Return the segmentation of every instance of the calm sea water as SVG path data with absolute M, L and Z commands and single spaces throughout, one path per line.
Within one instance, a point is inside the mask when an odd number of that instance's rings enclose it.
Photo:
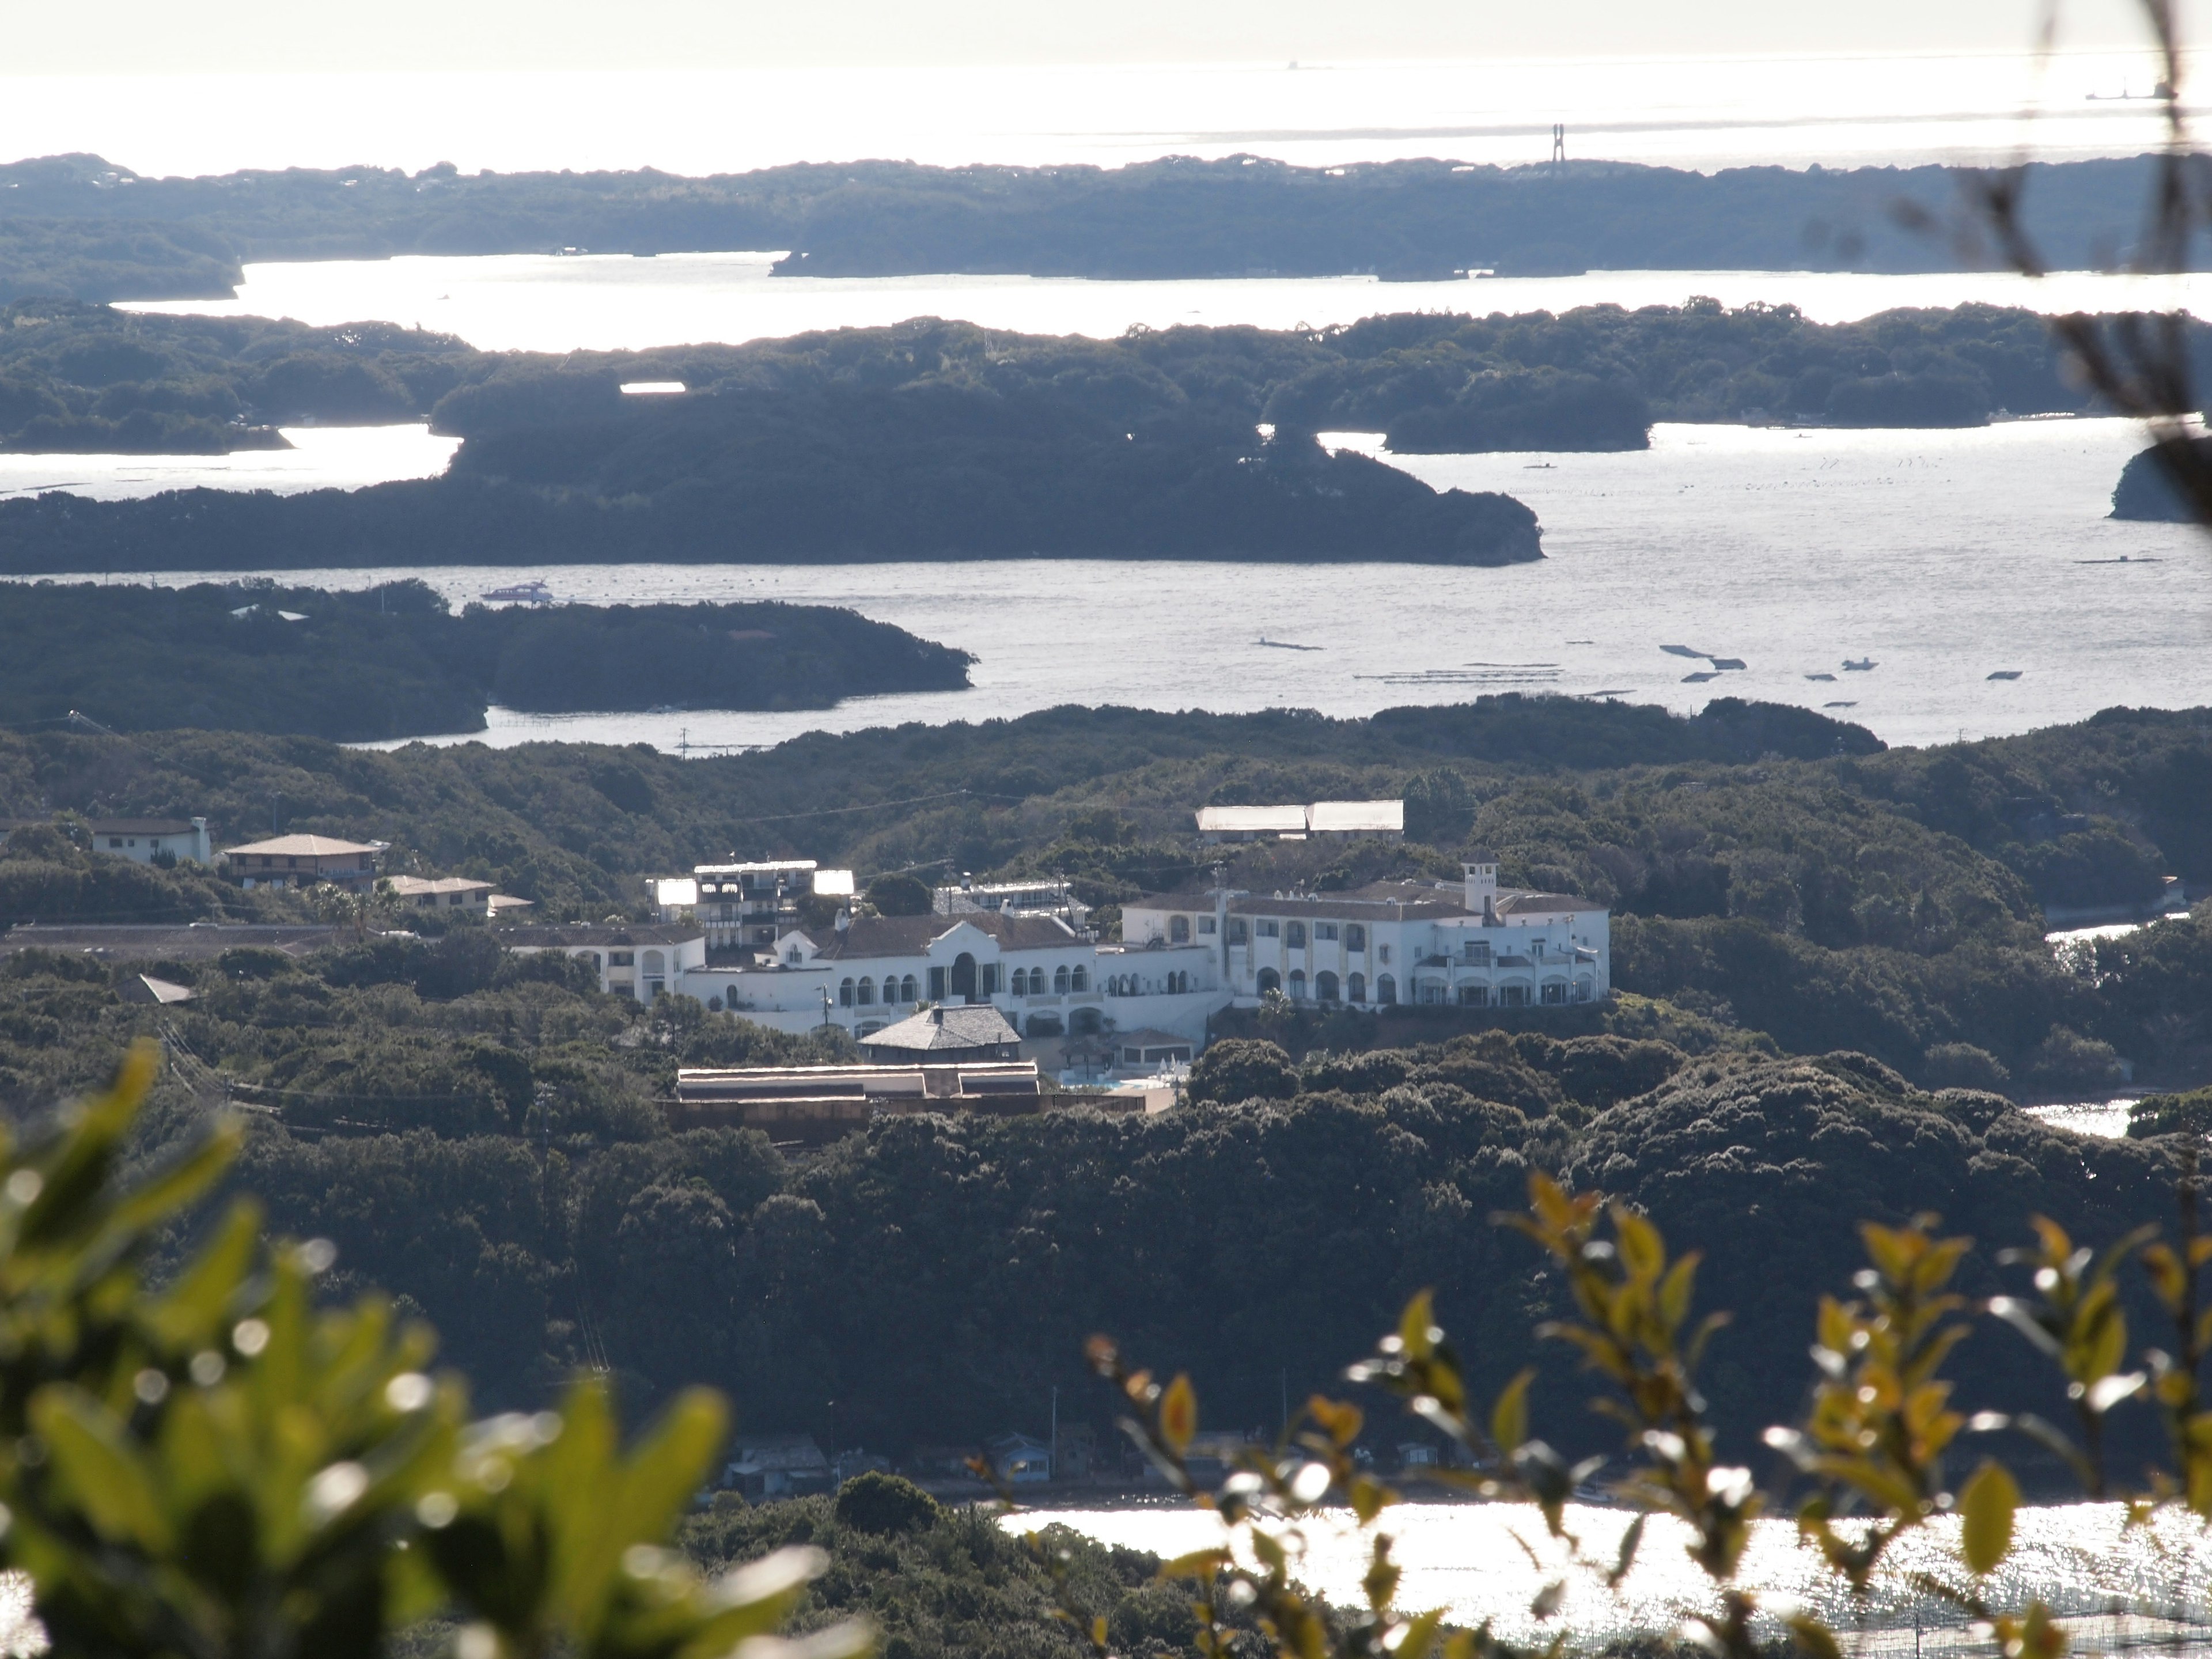
M 1981 302 L 2022 306 L 2048 313 L 2183 308 L 2212 315 L 2212 273 L 2160 280 L 2071 271 L 2034 281 L 2003 272 L 1893 276 L 1799 272 L 1597 271 L 1581 276 L 1382 283 L 1370 277 L 1113 281 L 1017 276 L 932 276 L 879 278 L 771 277 L 775 252 L 658 256 L 433 258 L 251 264 L 236 300 L 137 304 L 127 309 L 187 314 L 289 317 L 320 327 L 366 319 L 391 320 L 458 335 L 483 349 L 631 349 L 697 342 L 733 343 L 822 329 L 882 326 L 916 317 L 956 318 L 1020 332 L 1115 337 L 1133 325 L 1249 324 L 1271 328 L 1322 327 L 1393 312 L 1555 313 L 1589 304 L 1674 305 L 1702 294 L 1731 305 L 1793 303 L 1819 322 L 1851 321 L 1890 308 Z
M 1636 1564 L 1617 1592 L 1606 1588 L 1601 1573 L 1577 1568 L 1528 1505 L 1418 1505 L 1389 1510 L 1382 1529 L 1395 1538 L 1393 1557 L 1404 1571 L 1398 1601 L 1407 1609 L 1445 1608 L 1456 1623 L 1490 1622 L 1501 1638 L 1541 1644 L 1564 1630 L 1577 1650 L 1594 1650 L 1613 1638 L 1673 1632 L 1688 1614 L 1713 1607 L 1703 1575 L 1685 1557 L 1686 1528 L 1663 1517 L 1650 1522 Z M 2212 1564 L 2204 1533 L 2192 1522 L 2166 1517 L 2154 1528 L 2129 1533 L 2119 1504 L 2023 1509 L 2015 1521 L 2015 1553 L 1986 1589 L 1992 1606 L 2017 1607 L 2039 1595 L 2060 1612 L 2083 1616 L 2116 1607 L 2159 1617 L 2203 1612 Z M 1790 1522 L 1757 1522 L 1741 1577 L 1768 1595 L 1796 1597 L 1844 1629 L 1902 1630 L 1905 1653 L 1913 1652 L 1914 1613 L 1930 1628 L 1963 1625 L 1960 1613 L 1909 1587 L 1906 1575 L 1923 1571 L 1962 1586 L 1955 1522 L 1938 1522 L 1899 1546 L 1863 1607 L 1838 1594 Z M 1171 1557 L 1221 1541 L 1218 1518 L 1182 1509 L 1097 1511 L 1040 1511 L 1006 1517 L 1015 1531 L 1055 1521 L 1101 1540 Z M 1331 1513 L 1304 1526 L 1301 1577 L 1340 1604 L 1362 1605 L 1367 1548 L 1348 1511 Z M 1566 1522 L 1589 1557 L 1610 1565 L 1630 1516 L 1624 1510 L 1570 1505 Z M 1559 1617 L 1540 1621 L 1529 1610 L 1539 1590 L 1556 1578 L 1568 1586 Z M 2203 1652 L 2201 1631 L 2172 1650 Z M 2098 1651 L 2094 1626 L 2083 1647 Z
M 1171 154 L 1217 156 L 1248 152 L 1318 165 L 1427 155 L 1513 164 L 1547 159 L 1553 122 L 1567 125 L 1570 155 L 1693 167 L 2004 161 L 2027 141 L 2048 159 L 2140 153 L 2160 142 L 2157 106 L 2142 99 L 2156 72 L 2143 53 L 2085 52 L 2040 64 L 2032 54 L 2033 16 L 2020 9 L 2019 52 L 1991 55 L 1486 58 L 1404 63 L 777 70 L 537 74 L 459 73 L 0 77 L 0 156 L 91 152 L 149 174 L 213 173 L 237 167 L 458 165 L 465 170 L 655 167 L 687 174 L 878 156 L 937 163 L 1115 164 Z
M 2212 548 L 2187 526 L 2115 523 L 2105 516 L 2113 478 L 2139 440 L 2130 422 L 2021 422 L 1953 433 L 1844 432 L 1662 425 L 1650 451 L 1632 454 L 1403 458 L 1398 463 L 1440 486 L 1506 489 L 1530 504 L 1545 525 L 1546 560 L 1503 569 L 1065 561 L 793 567 L 635 565 L 554 566 L 543 570 L 561 599 L 602 604 L 771 599 L 843 605 L 977 653 L 971 690 L 866 699 L 816 713 L 684 712 L 544 717 L 495 710 L 481 740 L 501 745 L 555 738 L 707 749 L 775 743 L 808 730 L 1007 717 L 1067 702 L 1233 712 L 1290 705 L 1346 716 L 1512 690 L 1620 697 L 1692 713 L 1716 694 L 1757 697 L 1830 711 L 1900 744 L 2016 732 L 2120 705 L 2212 705 Z M 518 578 L 512 567 L 271 572 L 281 580 L 345 587 L 416 576 L 460 604 Z M 1669 644 L 1745 663 L 1728 672 L 1664 651 Z

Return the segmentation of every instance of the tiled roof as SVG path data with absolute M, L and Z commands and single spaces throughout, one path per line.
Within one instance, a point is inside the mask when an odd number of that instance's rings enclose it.
M 995 1007 L 987 1005 L 936 1006 L 860 1039 L 864 1051 L 889 1048 L 908 1051 L 964 1050 L 1018 1042 L 1018 1034 Z
M 1079 937 L 1055 917 L 984 911 L 952 917 L 936 915 L 859 918 L 818 951 L 817 960 L 836 960 L 915 957 L 925 954 L 934 941 L 957 927 L 969 927 L 994 939 L 1001 952 L 1056 948 L 1080 943 Z
M 457 877 L 434 878 L 402 875 L 387 878 L 394 894 L 402 896 L 489 891 L 492 884 L 487 882 Z
M 246 854 L 259 856 L 337 856 L 376 853 L 380 848 L 370 845 L 314 835 L 298 834 L 284 836 L 224 849 L 227 856 Z

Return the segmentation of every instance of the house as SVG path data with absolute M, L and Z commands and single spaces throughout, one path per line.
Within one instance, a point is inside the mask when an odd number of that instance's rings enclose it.
M 850 898 L 854 888 L 851 871 L 822 869 L 811 859 L 698 865 L 690 877 L 656 880 L 654 896 L 660 919 L 665 924 L 691 920 L 704 928 L 709 950 L 724 951 L 771 946 L 799 926 L 800 901 L 811 896 Z
M 1043 1442 L 1019 1433 L 1010 1432 L 987 1439 L 985 1448 L 991 1467 L 1001 1481 L 1012 1486 L 1048 1483 L 1052 1478 L 1052 1449 Z
M 1216 806 L 1199 809 L 1195 816 L 1200 840 L 1209 844 L 1303 837 L 1306 830 L 1305 808 L 1297 805 L 1278 806 Z
M 1297 1001 L 1379 1007 L 1408 1004 L 1504 1009 L 1592 1003 L 1609 995 L 1609 914 L 1605 907 L 1572 896 L 1499 889 L 1495 856 L 1480 853 L 1463 864 L 1463 881 L 1448 885 L 1385 882 L 1346 893 L 1263 895 L 1227 891 L 1142 898 L 1123 906 L 1124 950 L 1139 939 L 1172 949 L 1188 943 L 1206 946 L 1218 959 L 1212 973 L 1238 1006 L 1252 1006 L 1273 991 Z
M 649 1003 L 676 987 L 680 976 L 706 964 L 706 940 L 696 927 L 626 924 L 505 927 L 495 929 L 493 935 L 504 948 L 524 956 L 553 950 L 589 964 L 599 975 L 600 990 Z
M 386 878 L 390 891 L 403 907 L 445 912 L 459 910 L 478 915 L 488 915 L 493 894 L 493 884 L 457 877 L 430 878 L 403 874 Z
M 1140 1029 L 1114 1034 L 1114 1064 L 1115 1070 L 1151 1074 L 1169 1068 L 1189 1066 L 1196 1047 L 1190 1039 L 1157 1030 Z
M 189 820 L 121 818 L 90 820 L 88 826 L 94 850 L 143 863 L 154 863 L 157 859 L 210 866 L 214 861 L 206 818 L 194 817 Z
M 1200 841 L 1210 844 L 1274 840 L 1298 840 L 1311 837 L 1335 840 L 1368 839 L 1401 840 L 1403 836 L 1403 804 L 1401 799 L 1359 801 L 1322 801 L 1304 805 L 1218 806 L 1199 809 L 1195 815 Z
M 750 1500 L 814 1494 L 830 1491 L 835 1482 L 830 1465 L 809 1434 L 739 1437 L 733 1456 L 724 1467 L 724 1485 L 739 1492 Z
M 306 834 L 284 836 L 224 849 L 226 873 L 248 889 L 258 886 L 303 887 L 328 883 L 351 891 L 368 891 L 376 884 L 376 860 L 385 849 L 386 843 L 356 843 L 332 837 Z
M 1068 881 L 1058 878 L 1037 881 L 977 884 L 965 873 L 958 884 L 935 887 L 933 890 L 933 912 L 938 915 L 952 916 L 993 911 L 1030 916 L 1056 916 L 1079 932 L 1085 926 L 1091 908 L 1076 897 Z
M 1018 1059 L 1019 1035 L 998 1010 L 988 1005 L 970 1006 L 935 1006 L 887 1027 L 860 1041 L 861 1052 L 878 1062 L 904 1060 L 933 1064 L 967 1061 L 1012 1060 Z
M 205 817 L 185 820 L 159 818 L 94 818 L 83 823 L 89 849 L 142 863 L 185 862 L 210 865 L 215 861 Z M 0 819 L 0 842 L 15 830 L 53 825 L 54 820 L 42 819 Z

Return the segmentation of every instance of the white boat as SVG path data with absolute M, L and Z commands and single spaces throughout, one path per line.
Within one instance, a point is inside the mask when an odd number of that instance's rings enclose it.
M 1856 660 L 1847 659 L 1843 662 L 1842 668 L 1848 672 L 1871 672 L 1877 665 L 1873 659 L 1863 658 Z
M 554 603 L 554 597 L 549 585 L 541 579 L 532 579 L 527 581 L 485 591 L 479 594 L 481 599 L 489 602 L 545 605 Z

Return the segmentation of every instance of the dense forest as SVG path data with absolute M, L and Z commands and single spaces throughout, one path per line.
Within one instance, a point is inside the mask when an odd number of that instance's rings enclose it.
M 1411 833 L 1406 844 L 1258 846 L 1231 855 L 1231 880 L 1252 890 L 1341 888 L 1395 874 L 1454 880 L 1467 846 L 1497 849 L 1508 882 L 1585 894 L 1613 908 L 1615 983 L 1722 1030 L 1758 1034 L 1784 1051 L 1864 1050 L 1926 1085 L 1956 1082 L 2046 1097 L 2110 1085 L 2129 1061 L 2142 1083 L 2188 1087 L 2212 1075 L 2211 999 L 2199 933 L 2170 923 L 2057 960 L 2041 941 L 2043 904 L 2138 906 L 2157 899 L 2166 875 L 2212 881 L 2212 757 L 2202 714 L 2116 710 L 2076 727 L 1931 750 L 1886 751 L 1867 733 L 1807 712 L 1718 700 L 1694 720 L 1651 709 L 1504 696 L 1458 708 L 1396 709 L 1367 720 L 1059 709 L 1012 721 L 809 735 L 763 752 L 702 760 L 583 745 L 345 750 L 306 739 L 178 732 L 118 740 L 65 731 L 0 738 L 0 814 L 207 814 L 220 835 L 280 827 L 392 842 L 391 869 L 475 875 L 561 919 L 637 912 L 645 880 L 714 857 L 809 856 L 860 870 L 1067 874 L 1109 926 L 1138 894 L 1204 886 L 1218 850 L 1193 848 L 1190 811 L 1204 804 L 1403 795 Z M 0 855 L 0 916 L 15 921 L 188 919 L 211 902 L 192 879 L 51 848 Z M 1291 1046 L 1385 1046 L 1467 1028 L 1376 1023 L 1299 1037 Z
M 244 586 L 151 586 L 0 583 L 0 632 L 12 645 L 0 662 L 0 723 L 21 727 L 62 722 L 74 711 L 118 732 L 179 728 L 303 734 L 347 742 L 483 730 L 488 704 L 534 713 L 678 708 L 744 709 L 827 708 L 848 696 L 965 688 L 969 655 L 842 609 L 776 604 L 536 607 L 470 605 L 455 617 L 440 595 L 413 580 L 354 592 L 278 588 L 264 580 Z
M 2029 312 L 1980 307 L 1890 313 L 1852 325 L 1815 325 L 1791 308 L 1692 301 L 1680 307 L 1590 307 L 1559 316 L 1392 315 L 1311 333 L 1235 327 L 1134 331 L 1115 341 L 1017 336 L 934 319 L 753 343 L 628 353 L 478 354 L 445 337 L 373 325 L 311 331 L 284 325 L 123 315 L 96 307 L 18 305 L 0 336 L 0 424 L 11 447 L 277 441 L 276 422 L 422 419 L 464 441 L 444 477 L 289 495 L 199 489 L 99 503 L 58 493 L 0 501 L 0 573 L 651 561 L 732 562 L 1081 556 L 1414 562 L 1486 566 L 1542 556 L 1535 517 L 1508 495 L 1443 491 L 1316 434 L 1380 430 L 1397 453 L 1641 448 L 1654 421 L 1802 421 L 1856 426 L 1972 426 L 1995 415 L 2082 410 L 2044 322 Z M 625 396 L 627 382 L 680 382 L 682 395 Z
M 1489 1219 L 1517 1202 L 1529 1168 L 1553 1169 L 1643 1205 L 1678 1243 L 1709 1251 L 1699 1296 L 1737 1316 L 1714 1350 L 1708 1389 L 1729 1450 L 1748 1455 L 1776 1397 L 1801 1373 L 1815 1293 L 1844 1288 L 1862 1255 L 1847 1218 L 1898 1220 L 1927 1209 L 1982 1243 L 1966 1289 L 1996 1289 L 1995 1255 L 2039 1212 L 2100 1242 L 2166 1210 L 2175 1167 L 2171 1139 L 2088 1140 L 2045 1126 L 1989 1092 L 1922 1090 L 1864 1054 L 1793 1060 L 1724 1042 L 1698 1054 L 1655 1036 L 1470 1033 L 1435 1043 L 1291 1057 L 1269 1042 L 1222 1042 L 1193 1075 L 1193 1104 L 1149 1120 L 1071 1110 L 1030 1119 L 890 1118 L 817 1152 L 782 1154 L 756 1131 L 667 1129 L 658 1109 L 677 1064 L 831 1059 L 835 1044 L 775 1036 L 674 997 L 647 1011 L 572 981 L 566 963 L 507 958 L 477 928 L 428 943 L 370 942 L 303 962 L 247 949 L 212 962 L 148 964 L 198 989 L 195 1002 L 159 1012 L 119 1002 L 109 965 L 35 951 L 0 961 L 0 1080 L 17 1113 L 90 1079 L 132 1032 L 159 1030 L 175 1060 L 158 1093 L 147 1157 L 228 1092 L 257 1115 L 234 1185 L 262 1199 L 276 1231 L 331 1237 L 340 1253 L 333 1293 L 378 1284 L 433 1318 L 488 1401 L 527 1404 L 586 1358 L 605 1358 L 635 1407 L 694 1379 L 729 1389 L 755 1430 L 795 1429 L 896 1454 L 1012 1428 L 1040 1433 L 1056 1387 L 1062 1425 L 1108 1416 L 1079 1358 L 1085 1335 L 1109 1329 L 1148 1362 L 1200 1376 L 1214 1426 L 1273 1425 L 1281 1394 L 1329 1386 L 1414 1289 L 1428 1285 L 1486 1392 L 1516 1366 L 1557 1289 L 1530 1248 Z M 1989 1332 L 1961 1351 L 1961 1384 L 1978 1406 L 2045 1407 L 2005 1333 Z M 1564 1445 L 1594 1442 L 1558 1355 L 1538 1420 Z M 2197 921 L 2196 996 L 2201 1013 L 2212 929 Z M 1629 1001 L 1606 1018 L 1648 1027 L 1667 1011 Z
M 1163 159 L 1109 170 L 1087 166 L 936 167 L 882 161 L 800 165 L 694 179 L 656 172 L 468 175 L 444 164 L 414 174 L 368 167 L 246 172 L 196 179 L 143 177 L 93 155 L 68 155 L 0 166 L 10 215 L 0 236 L 0 299 L 42 294 L 95 300 L 205 297 L 228 292 L 246 261 L 556 252 L 789 251 L 781 270 L 832 276 L 975 272 L 1139 278 L 1363 273 L 1431 278 L 1478 268 L 1535 276 L 1593 269 L 1954 270 L 1991 262 L 1966 169 L 1741 167 L 1712 173 L 1598 161 L 1504 168 L 1424 159 L 1311 169 L 1255 157 Z M 2024 217 L 2051 269 L 2110 268 L 2130 257 L 2152 173 L 2144 159 L 2033 165 L 2025 170 Z

